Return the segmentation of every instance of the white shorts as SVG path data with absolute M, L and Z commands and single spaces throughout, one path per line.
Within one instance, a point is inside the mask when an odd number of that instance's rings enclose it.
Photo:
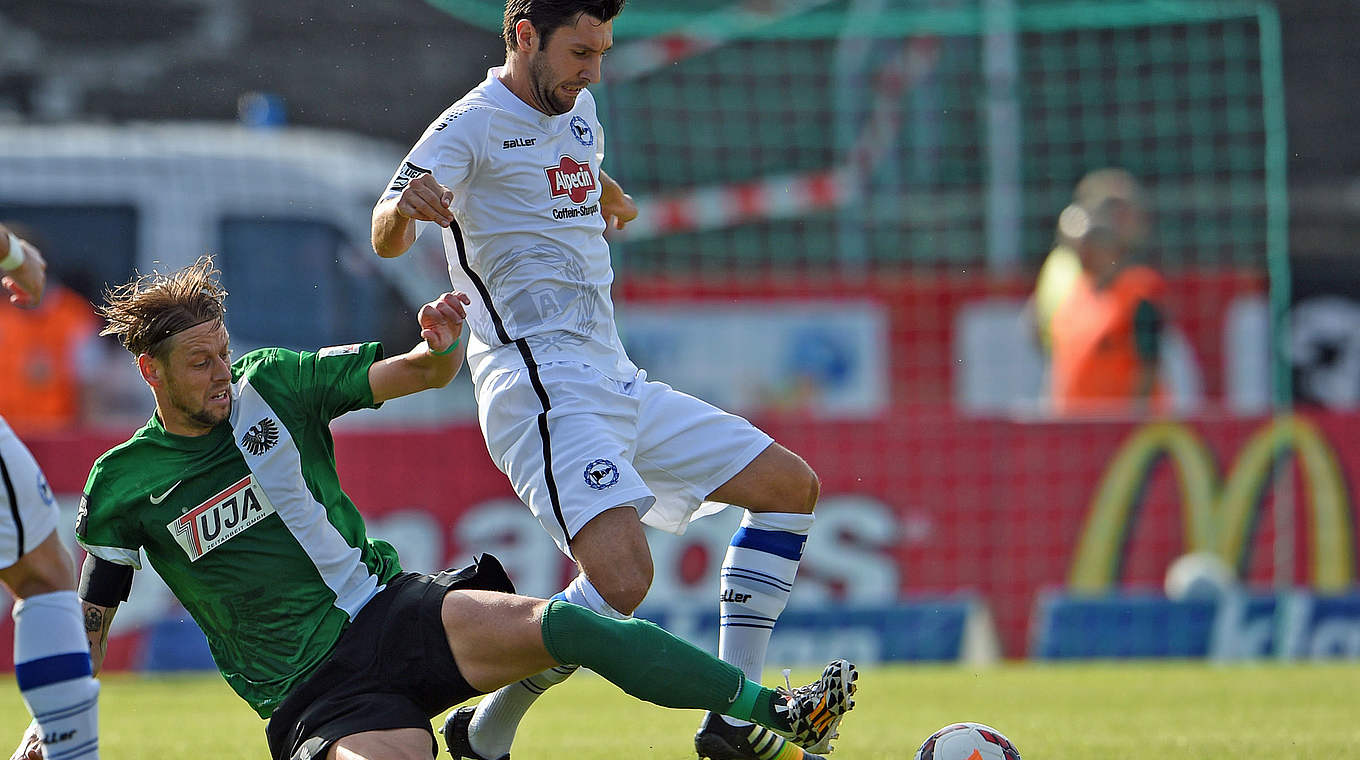
M 57 502 L 37 462 L 4 420 L 0 417 L 0 568 L 6 568 L 16 563 L 23 554 L 35 548 L 55 530 L 59 517 Z
M 635 506 L 644 524 L 681 535 L 691 519 L 719 511 L 727 505 L 704 502 L 705 497 L 732 478 L 774 441 L 748 421 L 659 382 L 647 381 L 644 370 L 630 381 L 615 381 L 587 365 L 570 362 L 553 362 L 536 367 L 539 389 L 530 369 L 511 370 L 488 377 L 478 390 L 479 419 L 491 456 L 518 494 L 562 550 L 570 556 L 569 541 L 588 521 L 606 510 L 625 505 Z

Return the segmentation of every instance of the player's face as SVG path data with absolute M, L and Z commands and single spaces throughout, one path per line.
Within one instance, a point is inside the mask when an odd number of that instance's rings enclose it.
M 566 114 L 573 108 L 579 93 L 589 85 L 600 81 L 602 60 L 606 52 L 612 45 L 612 20 L 603 22 L 593 16 L 583 13 L 578 16 L 575 25 L 558 28 L 548 38 L 546 46 L 541 44 L 531 57 L 530 64 L 531 87 L 540 108 L 550 115 Z
M 160 363 L 161 387 L 157 393 L 157 406 L 167 430 L 186 435 L 202 435 L 228 417 L 231 409 L 229 337 L 220 319 L 186 329 L 171 338 L 173 344 L 167 357 Z

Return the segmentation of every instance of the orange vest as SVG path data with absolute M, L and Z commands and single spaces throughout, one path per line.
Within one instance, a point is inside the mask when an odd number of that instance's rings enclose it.
M 0 412 L 17 434 L 72 427 L 80 420 L 81 385 L 76 366 L 76 354 L 80 344 L 97 333 L 99 323 L 89 302 L 68 289 L 52 284 L 38 309 L 31 310 L 17 309 L 8 304 L 0 304 Z
M 1067 298 L 1057 310 L 1051 324 L 1052 344 L 1052 399 L 1055 410 L 1061 413 L 1129 409 L 1138 391 L 1137 385 L 1143 363 L 1138 354 L 1133 317 L 1140 301 L 1159 302 L 1164 286 L 1162 277 L 1147 267 L 1133 267 L 1119 273 L 1106 289 L 1096 290 L 1089 276 L 1083 273 Z M 1160 387 L 1154 382 L 1151 400 L 1154 407 L 1164 400 Z

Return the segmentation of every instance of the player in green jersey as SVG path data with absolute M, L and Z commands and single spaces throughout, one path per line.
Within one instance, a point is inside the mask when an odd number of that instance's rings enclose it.
M 853 704 L 854 665 L 836 659 L 815 683 L 792 690 L 763 688 L 732 667 L 644 621 L 615 621 L 568 603 L 517 596 L 496 559 L 486 556 L 461 572 L 403 573 L 392 546 L 368 537 L 358 509 L 340 488 L 328 424 L 342 413 L 449 383 L 463 359 L 459 342 L 467 296 L 449 292 L 418 310 L 422 343 L 400 356 L 383 358 L 380 345 L 371 342 L 301 353 L 277 348 L 252 351 L 233 362 L 223 317 L 225 295 L 210 257 L 182 271 L 142 276 L 110 292 L 101 314 L 135 360 L 156 401 L 156 414 L 132 438 L 99 457 L 91 471 L 77 518 L 76 536 L 87 552 L 80 591 L 96 674 L 107 650 L 109 625 L 143 553 L 205 633 L 216 664 L 231 687 L 265 718 L 271 754 L 279 760 L 323 758 L 426 759 L 437 752 L 429 720 L 453 705 L 551 667 L 580 665 L 596 671 L 634 696 L 669 707 L 706 709 L 758 722 L 811 744 L 822 739 Z M 39 759 L 37 738 L 28 737 L 24 752 Z

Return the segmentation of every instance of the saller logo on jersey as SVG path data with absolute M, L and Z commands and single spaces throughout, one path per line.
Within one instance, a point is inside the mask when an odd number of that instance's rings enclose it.
M 588 193 L 596 187 L 595 179 L 588 162 L 584 164 L 579 164 L 569 156 L 561 156 L 558 166 L 545 167 L 545 171 L 553 198 L 566 196 L 576 203 L 582 203 L 586 200 Z
M 174 539 L 184 550 L 191 561 L 195 561 L 276 511 L 256 482 L 253 475 L 247 476 L 180 516 L 166 526 Z

